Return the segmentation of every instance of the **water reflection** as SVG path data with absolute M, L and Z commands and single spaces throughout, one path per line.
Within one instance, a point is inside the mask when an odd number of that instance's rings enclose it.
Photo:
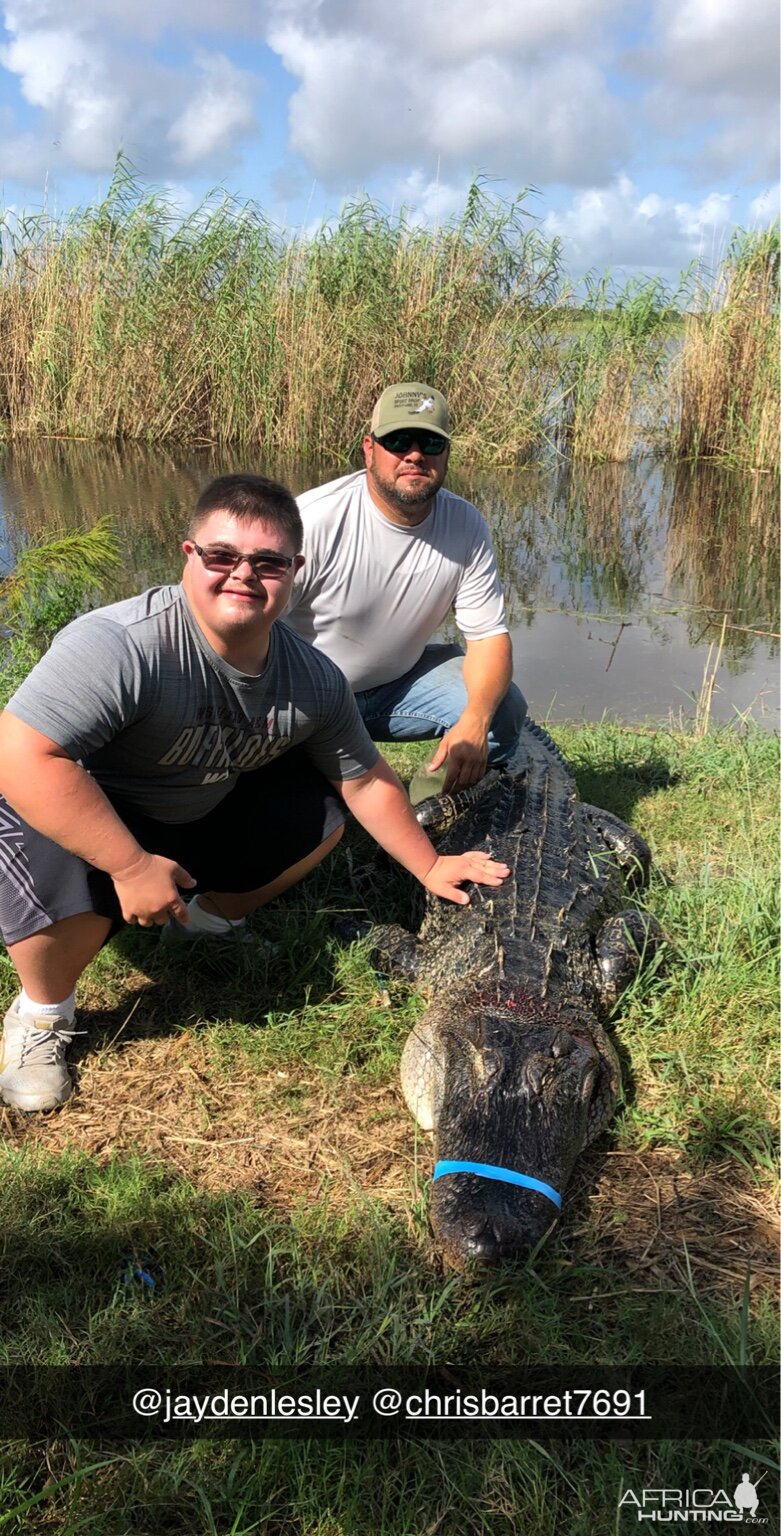
M 576 607 L 613 612 L 626 616 L 642 597 L 646 572 L 652 557 L 655 540 L 655 515 L 661 492 L 659 469 L 651 466 L 602 465 L 587 471 L 581 466 L 563 476 L 557 510 L 562 566 Z
M 712 713 L 722 720 L 749 709 L 768 724 L 777 725 L 778 547 L 777 488 L 771 477 L 728 474 L 709 467 L 690 473 L 648 458 L 632 464 L 487 471 L 451 470 L 448 484 L 482 508 L 491 523 L 516 643 L 518 676 L 536 713 L 592 718 L 608 711 L 629 720 L 691 713 L 711 642 L 729 617 Z M 126 560 L 110 597 L 179 577 L 179 541 L 198 491 L 212 475 L 244 469 L 261 470 L 299 491 L 345 472 L 344 464 L 249 463 L 247 453 L 36 440 L 0 451 L 0 556 L 9 564 L 21 542 L 64 528 L 88 525 L 110 512 L 123 540 Z
M 706 465 L 695 475 L 683 467 L 672 477 L 666 548 L 667 578 L 670 588 L 679 591 L 691 613 L 687 621 L 690 634 L 695 641 L 721 627 L 722 615 L 728 615 L 728 655 L 734 662 L 751 656 L 757 644 L 756 629 L 777 633 L 779 626 L 778 568 L 779 542 L 776 489 L 771 477 L 722 472 Z M 771 654 L 778 653 L 776 640 Z

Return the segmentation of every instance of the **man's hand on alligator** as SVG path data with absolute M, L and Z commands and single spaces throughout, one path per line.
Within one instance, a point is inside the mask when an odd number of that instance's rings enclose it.
M 463 716 L 442 738 L 428 766 L 428 770 L 433 774 L 446 765 L 446 774 L 441 793 L 450 794 L 462 791 L 479 782 L 486 774 L 488 749 L 486 728 L 465 722 L 467 717 Z M 439 791 L 436 787 L 431 793 Z
M 438 857 L 422 882 L 431 893 L 461 905 L 469 905 L 469 896 L 460 887 L 461 882 L 470 880 L 486 886 L 500 886 L 511 872 L 507 864 L 493 860 L 484 850 L 471 850 L 459 855 Z

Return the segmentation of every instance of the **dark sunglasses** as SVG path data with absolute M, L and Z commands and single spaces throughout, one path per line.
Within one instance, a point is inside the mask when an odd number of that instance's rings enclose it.
M 221 572 L 230 573 L 243 563 L 250 565 L 253 576 L 280 579 L 286 575 L 293 566 L 294 558 L 280 553 L 259 551 L 251 554 L 240 553 L 230 548 L 219 546 L 203 548 L 194 542 L 193 547 L 207 569 Z
M 447 446 L 447 439 L 435 433 L 408 429 L 400 429 L 380 437 L 374 437 L 374 441 L 379 443 L 382 448 L 393 454 L 406 454 L 415 443 L 425 456 L 436 456 L 442 453 Z

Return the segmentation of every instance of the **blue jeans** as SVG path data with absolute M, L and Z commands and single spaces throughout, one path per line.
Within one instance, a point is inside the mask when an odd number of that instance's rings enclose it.
M 357 705 L 372 740 L 381 742 L 441 738 L 460 717 L 468 704 L 463 674 L 464 653 L 455 644 L 428 644 L 416 666 L 396 680 L 355 694 Z M 513 752 L 527 708 L 526 701 L 516 685 L 512 683 L 493 718 L 488 738 L 488 763 L 494 766 L 506 762 Z

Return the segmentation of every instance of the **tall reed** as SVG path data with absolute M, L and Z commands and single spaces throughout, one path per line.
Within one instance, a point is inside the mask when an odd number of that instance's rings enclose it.
M 673 452 L 678 459 L 711 459 L 746 470 L 777 469 L 779 461 L 779 364 L 778 317 L 780 240 L 778 225 L 764 232 L 737 231 L 714 282 L 698 283 L 685 331 L 683 347 L 673 381 L 676 398 L 671 415 Z
M 654 436 L 661 382 L 670 356 L 674 329 L 680 318 L 677 296 L 669 293 L 660 278 L 632 279 L 620 289 L 606 272 L 601 278 L 587 277 L 585 302 L 573 319 L 571 333 L 560 348 L 558 374 L 562 385 L 555 420 L 555 436 L 558 446 L 574 458 L 592 462 L 627 461 L 641 444 Z
M 474 184 L 461 217 L 435 231 L 413 227 L 402 213 L 393 219 L 367 200 L 357 202 L 310 237 L 281 235 L 255 205 L 211 200 L 180 221 L 160 195 L 141 191 L 130 167 L 121 161 L 105 201 L 60 223 L 41 217 L 5 224 L 0 327 L 6 342 L 0 360 L 0 416 L 9 435 L 39 434 L 200 442 L 251 442 L 280 456 L 348 455 L 360 441 L 377 392 L 392 378 L 415 377 L 445 383 L 463 450 L 482 460 L 511 463 L 529 455 L 540 439 L 545 402 L 539 383 L 544 366 L 543 312 L 559 292 L 560 250 L 537 232 L 521 199 L 495 204 Z
M 529 210 L 527 195 L 497 200 L 475 181 L 460 215 L 432 230 L 362 198 L 310 235 L 280 231 L 255 204 L 214 196 L 184 218 L 164 195 L 143 189 L 131 166 L 120 157 L 105 201 L 62 219 L 0 216 L 0 435 L 247 445 L 268 458 L 350 460 L 358 449 L 376 394 L 390 380 L 417 377 L 447 389 L 454 423 L 456 455 L 474 464 L 520 464 L 553 448 L 571 459 L 623 461 L 664 432 L 679 457 L 710 456 L 753 467 L 779 463 L 775 424 L 778 237 L 744 237 L 688 322 L 683 362 L 675 369 L 680 300 L 654 278 L 616 287 L 609 276 L 591 281 L 579 309 L 563 279 L 561 243 L 545 237 Z

